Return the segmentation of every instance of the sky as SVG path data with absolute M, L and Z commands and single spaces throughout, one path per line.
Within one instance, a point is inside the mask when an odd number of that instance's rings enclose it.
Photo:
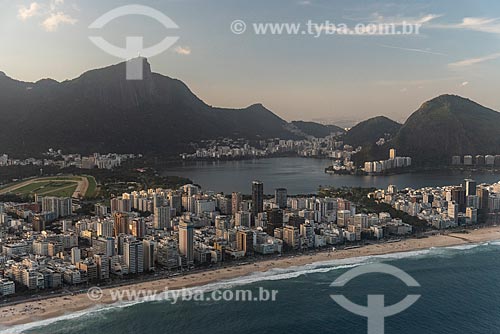
M 88 37 L 99 35 L 117 47 L 125 47 L 126 36 L 144 36 L 145 47 L 153 46 L 168 36 L 178 37 L 176 43 L 160 54 L 148 57 L 153 71 L 184 81 L 196 95 L 210 105 L 223 107 L 242 108 L 255 103 L 261 103 L 286 120 L 310 120 L 347 126 L 370 117 L 383 115 L 402 122 L 425 101 L 445 93 L 461 95 L 493 109 L 500 110 L 498 91 L 500 84 L 500 0 L 404 0 L 396 1 L 348 0 L 137 0 L 130 1 L 100 0 L 0 0 L 0 70 L 16 80 L 29 81 L 51 78 L 61 81 L 75 78 L 87 70 L 103 67 L 123 61 L 96 46 Z M 141 15 L 129 15 L 114 19 L 100 29 L 88 28 L 94 21 L 112 9 L 133 4 L 147 6 L 160 11 L 178 25 L 177 29 L 167 28 L 153 18 Z M 346 34 L 331 27 L 347 27 L 346 31 L 352 31 L 357 25 L 392 24 L 399 31 L 403 23 L 419 25 L 418 34 L 383 34 L 381 29 L 368 34 L 362 28 L 356 34 Z M 259 34 L 255 31 L 256 24 L 300 24 L 299 33 Z M 246 23 L 246 31 L 232 32 L 236 19 Z M 309 21 L 312 33 L 305 31 Z

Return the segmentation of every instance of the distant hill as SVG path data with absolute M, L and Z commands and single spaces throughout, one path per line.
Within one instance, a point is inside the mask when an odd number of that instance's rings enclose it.
M 419 164 L 435 165 L 437 163 L 449 163 L 452 155 L 479 154 L 500 154 L 500 113 L 480 105 L 468 99 L 454 95 L 443 95 L 426 102 L 408 118 L 394 139 L 392 145 L 398 148 L 400 153 L 411 157 Z
M 367 146 L 375 144 L 380 138 L 385 138 L 389 139 L 396 135 L 402 125 L 384 116 L 378 116 L 359 123 L 349 130 L 344 137 L 344 143 L 355 146 Z
M 299 121 L 288 123 L 260 104 L 255 104 L 242 109 L 232 109 L 209 106 L 195 95 L 182 81 L 151 72 L 149 63 L 143 58 L 144 81 L 127 81 L 125 75 L 126 62 L 86 72 L 76 79 L 59 82 L 47 79 L 32 83 L 15 80 L 0 72 L 0 153 L 7 153 L 15 155 L 38 154 L 51 147 L 70 152 L 88 153 L 99 152 L 170 154 L 185 150 L 190 142 L 221 137 L 244 138 L 251 140 L 274 138 L 289 139 L 299 139 L 308 136 L 323 137 L 333 132 L 343 132 L 338 126 Z M 411 156 L 416 164 L 433 164 L 450 161 L 451 155 L 478 154 L 500 154 L 500 113 L 464 98 L 452 95 L 443 95 L 424 103 L 403 125 L 381 116 L 358 123 L 344 135 L 344 143 L 363 146 L 363 151 L 356 159 L 375 159 L 386 158 L 390 147 L 398 148 L 398 154 Z M 386 138 L 387 142 L 382 146 L 374 145 L 379 138 Z
M 302 121 L 292 121 L 291 124 L 304 133 L 304 134 L 318 138 L 323 138 L 329 135 L 334 134 L 339 134 L 345 133 L 345 130 L 335 125 L 324 125 L 319 123 Z
M 46 79 L 34 83 L 20 82 L 0 73 L 0 117 L 1 121 L 0 142 L 0 152 L 13 153 L 41 153 L 50 147 L 60 148 L 68 152 L 88 153 L 93 152 L 168 153 L 177 152 L 191 141 L 224 137 L 255 139 L 276 138 L 290 139 L 298 136 L 287 128 L 289 124 L 259 103 L 242 109 L 228 109 L 209 106 L 193 94 L 187 86 L 179 80 L 151 72 L 150 64 L 143 58 L 144 79 L 139 81 L 127 81 L 125 75 L 126 62 L 87 72 L 75 79 L 62 82 Z

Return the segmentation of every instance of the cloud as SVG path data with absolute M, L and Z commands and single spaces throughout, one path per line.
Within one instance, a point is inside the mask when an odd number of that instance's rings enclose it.
M 493 54 L 476 58 L 471 58 L 452 63 L 451 63 L 447 65 L 451 68 L 461 68 L 470 66 L 478 64 L 484 62 L 497 59 L 498 58 L 500 58 L 500 53 L 495 53 Z
M 174 52 L 180 55 L 190 55 L 191 53 L 191 49 L 188 47 L 177 46 L 174 50 Z
M 495 18 L 473 17 L 467 17 L 462 19 L 462 23 L 444 24 L 440 24 L 432 25 L 432 28 L 451 29 L 458 29 L 474 31 L 490 33 L 496 34 L 500 34 L 500 18 Z
M 64 5 L 64 0 L 51 0 L 49 6 L 51 11 L 55 11 L 58 6 L 63 5 Z
M 416 17 L 412 17 L 396 16 L 388 17 L 381 15 L 378 13 L 373 13 L 371 17 L 372 22 L 382 24 L 393 24 L 397 26 L 400 26 L 404 24 L 415 25 L 423 25 L 429 23 L 433 20 L 443 16 L 442 15 L 434 14 L 427 14 Z
M 48 0 L 43 3 L 41 2 L 35 2 L 31 3 L 29 7 L 21 6 L 18 11 L 18 18 L 24 21 L 34 16 L 38 16 L 43 17 L 41 24 L 45 31 L 52 32 L 56 31 L 61 24 L 75 24 L 77 20 L 64 12 L 59 8 L 64 5 L 65 1 L 63 0 Z
M 468 85 L 470 83 L 467 81 L 465 81 L 461 83 L 461 87 L 462 85 L 463 87 Z
M 62 12 L 59 12 L 55 13 L 51 13 L 50 16 L 45 19 L 42 23 L 43 28 L 48 32 L 52 32 L 57 30 L 60 24 L 69 24 L 74 25 L 78 20 Z
M 42 6 L 36 2 L 32 2 L 29 7 L 24 6 L 20 6 L 19 10 L 18 11 L 18 18 L 24 21 L 34 16 L 39 15 L 40 15 L 41 8 Z
M 445 54 L 431 51 L 430 50 L 414 48 L 409 48 L 394 46 L 382 44 L 378 45 L 385 48 L 388 48 L 400 50 L 414 52 L 430 54 L 443 56 L 447 56 Z
M 298 1 L 298 4 L 301 5 L 305 6 L 313 4 L 312 3 L 312 1 L 308 0 L 301 0 L 303 1 Z
M 350 20 L 358 21 L 358 24 L 353 28 L 343 24 L 334 25 L 318 24 L 313 28 L 319 33 L 322 31 L 336 33 L 340 35 L 359 36 L 392 36 L 396 35 L 405 36 L 413 34 L 419 34 L 421 27 L 429 23 L 433 20 L 442 16 L 443 15 L 432 14 L 428 14 L 415 17 L 408 17 L 398 16 L 388 17 L 381 15 L 378 13 L 372 13 L 369 18 L 361 19 L 356 19 L 350 18 Z M 417 51 L 415 50 L 407 50 L 410 51 Z
M 500 21 L 498 18 L 494 19 L 476 18 L 464 18 L 462 23 L 459 26 L 465 29 L 475 30 L 480 31 L 492 33 L 500 33 Z

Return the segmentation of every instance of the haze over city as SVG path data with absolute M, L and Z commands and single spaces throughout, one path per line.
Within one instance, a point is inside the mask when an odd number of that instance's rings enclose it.
M 496 1 L 404 1 L 326 1 L 322 0 L 258 1 L 251 2 L 186 0 L 182 1 L 135 1 L 160 10 L 178 25 L 180 29 L 166 29 L 153 19 L 140 16 L 125 16 L 110 23 L 99 32 L 111 43 L 123 47 L 126 36 L 144 36 L 145 44 L 152 45 L 169 35 L 181 37 L 168 51 L 149 59 L 153 71 L 182 80 L 205 102 L 215 106 L 240 108 L 259 102 L 286 120 L 304 119 L 350 126 L 357 122 L 376 115 L 384 115 L 402 123 L 424 101 L 441 94 L 450 93 L 470 98 L 490 108 L 500 109 L 496 94 L 500 79 L 499 70 L 500 4 Z M 88 27 L 95 19 L 110 9 L 127 4 L 123 1 L 94 1 L 58 0 L 10 1 L 1 1 L 0 70 L 16 80 L 33 81 L 48 77 L 61 81 L 78 77 L 82 72 L 123 61 L 96 47 L 88 38 L 93 32 Z M 381 36 L 299 35 L 258 35 L 249 29 L 245 33 L 235 34 L 229 29 L 233 20 L 243 20 L 249 25 L 261 22 L 306 24 L 310 19 L 319 24 L 326 21 L 354 26 L 359 23 L 392 23 L 399 25 L 404 21 L 422 25 L 419 34 Z

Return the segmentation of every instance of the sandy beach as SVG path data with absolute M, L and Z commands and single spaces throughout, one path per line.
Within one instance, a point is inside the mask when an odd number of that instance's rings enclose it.
M 455 233 L 444 235 L 438 235 L 420 239 L 409 239 L 394 243 L 376 244 L 353 249 L 330 252 L 322 252 L 309 255 L 295 256 L 263 261 L 240 266 L 235 266 L 179 276 L 132 284 L 120 287 L 104 288 L 102 298 L 97 302 L 90 299 L 86 293 L 70 296 L 53 297 L 9 306 L 0 307 L 0 325 L 5 326 L 13 326 L 61 316 L 93 307 L 100 304 L 109 304 L 113 302 L 109 291 L 120 289 L 153 290 L 163 291 L 167 286 L 170 291 L 187 287 L 200 286 L 215 282 L 248 275 L 255 272 L 265 272 L 274 268 L 285 268 L 304 265 L 318 262 L 364 256 L 381 255 L 392 253 L 413 251 L 435 247 L 443 247 L 478 243 L 495 240 L 500 240 L 500 227 L 492 227 L 471 231 L 467 234 L 463 233 Z

